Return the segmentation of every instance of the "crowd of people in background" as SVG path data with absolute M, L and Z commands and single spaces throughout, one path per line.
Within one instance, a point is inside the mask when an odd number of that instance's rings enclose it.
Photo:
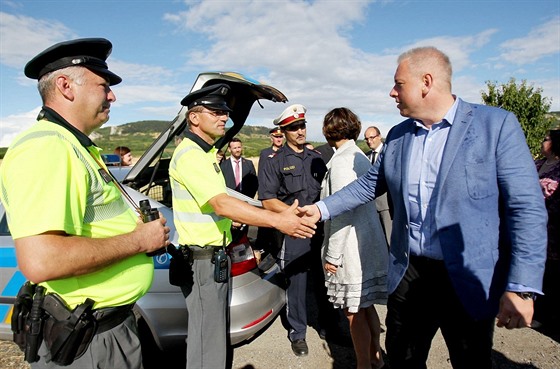
M 543 294 L 535 302 L 535 313 L 533 323 L 534 327 L 545 332 L 555 334 L 560 333 L 560 285 L 557 281 L 560 281 L 560 191 L 557 186 L 560 181 L 560 129 L 549 131 L 542 141 L 541 152 L 542 158 L 535 161 L 548 215 L 547 234 L 548 238 L 546 263 L 543 281 Z

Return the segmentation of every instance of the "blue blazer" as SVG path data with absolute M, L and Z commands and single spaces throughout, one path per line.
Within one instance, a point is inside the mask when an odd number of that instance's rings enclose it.
M 501 109 L 459 101 L 456 116 L 450 130 L 434 192 L 438 194 L 435 212 L 436 225 L 440 240 L 445 264 L 455 289 L 467 311 L 476 319 L 494 317 L 499 309 L 499 300 L 508 283 L 520 284 L 540 291 L 546 256 L 546 235 L 547 215 L 536 169 L 517 118 L 511 113 Z M 400 282 L 408 266 L 409 246 L 409 216 L 408 169 L 416 126 L 411 118 L 392 128 L 387 136 L 381 158 L 366 174 L 332 196 L 323 200 L 332 217 L 389 191 L 394 212 L 388 275 L 388 289 L 391 294 Z

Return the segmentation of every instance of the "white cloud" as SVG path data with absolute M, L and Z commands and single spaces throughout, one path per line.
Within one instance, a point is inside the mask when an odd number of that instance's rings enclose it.
M 237 2 L 228 7 L 223 7 L 219 2 L 186 2 L 190 5 L 187 11 L 166 16 L 166 20 L 179 26 L 190 38 L 193 33 L 203 34 L 207 39 L 209 44 L 197 51 L 190 51 L 185 63 L 189 66 L 205 70 L 239 70 L 276 87 L 286 94 L 291 103 L 303 103 L 308 109 L 308 119 L 311 123 L 308 132 L 310 139 L 323 140 L 320 127 L 323 116 L 331 109 L 338 106 L 346 106 L 354 110 L 364 122 L 374 122 L 387 129 L 402 120 L 393 101 L 388 95 L 392 86 L 397 57 L 402 52 L 413 47 L 431 45 L 438 47 L 449 55 L 456 71 L 472 66 L 472 54 L 487 45 L 497 30 L 487 29 L 473 35 L 431 37 L 394 49 L 380 50 L 376 53 L 368 53 L 354 47 L 350 32 L 353 26 L 364 21 L 368 6 L 367 2 L 300 2 L 292 1 L 274 2 L 274 7 L 267 2 Z M 274 117 L 284 109 L 286 105 L 276 104 L 265 111 L 254 111 L 256 120 L 270 126 Z M 477 84 L 476 93 L 466 88 L 468 97 L 475 97 L 480 100 L 480 88 Z
M 544 57 L 560 53 L 560 17 L 557 16 L 534 29 L 525 37 L 510 40 L 503 43 L 499 47 L 504 50 L 500 57 L 515 64 L 525 64 L 534 62 Z
M 157 107 L 144 107 L 139 110 L 148 113 L 153 116 L 154 115 L 166 117 L 162 119 L 170 121 L 177 115 L 181 108 L 181 105 L 177 102 L 176 104 L 172 105 Z
M 475 78 L 471 76 L 459 76 L 453 79 L 453 90 L 456 95 L 466 101 L 474 103 L 482 103 L 481 95 L 482 91 L 487 91 L 485 82 L 480 81 Z
M 491 42 L 498 30 L 486 25 L 470 34 L 448 36 L 446 30 L 434 31 L 425 38 L 418 36 L 396 36 L 390 28 L 385 35 L 376 33 L 374 37 L 383 37 L 395 41 L 392 48 L 368 48 L 368 52 L 359 48 L 364 42 L 364 35 L 356 35 L 354 28 L 366 29 L 364 22 L 376 18 L 370 14 L 378 9 L 370 6 L 371 1 L 240 1 L 228 2 L 184 0 L 186 11 L 164 15 L 163 21 L 175 27 L 172 42 L 182 38 L 180 47 L 175 48 L 172 67 L 163 67 L 168 61 L 161 60 L 161 66 L 129 63 L 120 59 L 109 58 L 109 67 L 125 80 L 114 88 L 117 98 L 114 122 L 125 123 L 131 116 L 163 116 L 170 121 L 179 109 L 179 101 L 187 92 L 197 71 L 228 70 L 237 71 L 278 88 L 287 95 L 291 103 L 301 103 L 307 106 L 310 124 L 309 139 L 323 140 L 320 124 L 325 113 L 336 106 L 347 106 L 359 115 L 364 125 L 377 124 L 386 133 L 389 128 L 403 119 L 388 94 L 391 88 L 398 55 L 411 47 L 433 45 L 441 49 L 450 56 L 456 76 L 454 80 L 454 92 L 468 101 L 479 102 L 485 79 L 516 77 L 520 79 L 536 71 L 526 67 L 511 69 L 512 63 L 504 57 L 497 58 L 497 46 Z M 0 63 L 22 70 L 25 62 L 38 52 L 56 42 L 73 37 L 72 31 L 61 23 L 0 13 Z M 501 45 L 505 56 L 516 52 L 524 57 L 558 55 L 560 16 L 530 32 L 526 38 L 511 40 Z M 247 123 L 270 126 L 273 120 L 287 105 L 262 102 L 266 109 L 261 110 L 256 103 Z M 560 110 L 559 76 L 541 70 L 542 83 L 535 81 L 553 101 L 552 110 Z M 5 122 L 12 116 L 1 120 L 3 141 Z M 537 44 L 545 39 L 547 47 Z M 182 59 L 183 67 L 175 67 Z M 548 64 L 540 67 L 555 69 Z M 518 54 L 513 60 L 523 60 Z
M 178 86 L 170 85 L 143 85 L 123 84 L 122 86 L 118 85 L 113 87 L 117 100 L 115 104 L 116 106 L 150 102 L 154 102 L 167 103 L 174 102 L 178 104 L 180 100 L 183 97 L 176 87 Z
M 173 75 L 173 72 L 161 66 L 153 65 L 147 65 L 131 63 L 109 57 L 107 61 L 111 71 L 122 77 L 124 82 L 129 83 L 147 83 L 152 84 L 155 86 L 161 83 L 162 79 L 164 81 L 172 79 Z
M 560 93 L 559 89 L 560 83 L 560 78 L 554 78 L 556 79 L 551 79 L 535 81 L 534 85 L 542 88 L 543 92 L 543 96 L 549 99 L 549 103 L 551 103 L 550 111 L 560 112 Z
M 0 117 L 0 147 L 8 147 L 12 141 L 19 133 L 28 128 L 32 126 L 36 121 L 37 116 L 41 108 L 42 107 L 38 107 L 30 111 L 19 114 L 12 115 L 5 117 Z
M 436 37 L 420 40 L 412 44 L 403 46 L 399 51 L 399 53 L 415 47 L 434 46 L 446 53 L 452 62 L 454 72 L 456 71 L 460 71 L 472 65 L 471 54 L 477 51 L 489 43 L 492 36 L 498 31 L 495 29 L 488 29 L 472 36 L 460 36 L 455 37 L 445 36 Z
M 292 1 L 274 2 L 274 7 L 268 2 L 253 1 L 249 2 L 236 2 L 227 7 L 215 2 L 198 2 L 190 6 L 188 11 L 165 16 L 166 20 L 178 25 L 184 31 L 202 33 L 209 41 L 208 45 L 198 51 L 190 51 L 185 63 L 191 68 L 202 70 L 235 70 L 248 74 L 264 83 L 271 84 L 285 93 L 291 103 L 301 103 L 307 106 L 309 120 L 318 123 L 312 125 L 309 135 L 317 139 L 323 139 L 320 130 L 320 123 L 325 113 L 337 106 L 348 106 L 365 118 L 367 113 L 376 112 L 394 113 L 396 109 L 388 96 L 396 63 L 396 55 L 376 55 L 365 53 L 351 45 L 351 40 L 345 36 L 353 25 L 363 21 L 368 2 L 298 2 Z M 287 106 L 282 104 L 275 104 L 264 111 L 254 109 L 255 118 L 263 125 L 272 125 L 272 119 Z
M 25 63 L 41 51 L 55 43 L 75 37 L 73 32 L 60 22 L 49 20 L 43 20 L 20 15 L 16 15 L 0 12 L 0 46 L 0 63 L 4 64 L 10 67 L 22 70 Z

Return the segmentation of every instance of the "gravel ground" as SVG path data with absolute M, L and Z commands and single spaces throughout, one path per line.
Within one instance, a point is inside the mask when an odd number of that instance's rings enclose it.
M 289 342 L 286 337 L 286 331 L 282 325 L 281 319 L 276 319 L 262 334 L 254 338 L 249 342 L 235 348 L 232 369 L 268 369 L 272 368 L 299 369 L 351 369 L 355 367 L 355 360 L 352 348 L 350 344 L 347 326 L 341 325 L 341 336 L 330 338 L 325 341 L 320 339 L 315 329 L 309 327 L 307 339 L 310 350 L 309 356 L 303 357 L 297 357 L 292 354 Z M 560 334 L 548 336 L 531 329 L 520 329 L 514 330 L 496 329 L 494 339 L 494 347 L 493 358 L 495 369 L 560 369 Z M 0 341 L 0 369 L 8 368 L 13 369 L 28 369 L 29 367 L 23 360 L 23 355 L 14 343 L 7 341 Z M 447 351 L 442 337 L 438 334 L 434 340 L 428 363 L 428 369 L 450 369 Z M 386 311 L 385 306 L 379 306 L 378 311 L 383 321 Z M 178 364 L 177 368 L 185 367 Z
M 309 356 L 302 358 L 295 357 L 292 353 L 285 331 L 278 318 L 268 330 L 251 342 L 234 350 L 234 369 L 299 368 L 317 368 L 350 369 L 355 368 L 355 360 L 352 346 L 334 343 L 327 336 L 327 341 L 320 340 L 317 333 L 314 329 L 309 329 L 307 337 L 310 352 Z M 556 340 L 531 329 L 522 329 L 514 330 L 496 329 L 494 337 L 494 345 L 493 360 L 495 369 L 560 369 L 560 337 L 556 336 Z M 433 343 L 427 367 L 431 369 L 451 369 L 446 348 L 442 336 L 438 333 Z M 383 322 L 387 309 L 383 306 L 378 306 L 377 309 Z M 347 335 L 347 327 L 343 327 L 343 336 Z M 384 334 L 381 341 L 384 342 Z
M 336 337 L 327 337 L 326 341 L 320 339 L 316 330 L 317 310 L 313 289 L 313 282 L 310 278 L 308 285 L 308 322 L 310 326 L 307 333 L 307 340 L 309 348 L 309 355 L 305 357 L 297 357 L 292 353 L 286 330 L 279 316 L 260 334 L 244 344 L 234 347 L 232 369 L 355 369 L 355 359 L 346 317 L 340 316 L 339 333 Z M 532 329 L 508 330 L 495 328 L 493 357 L 494 369 L 560 369 L 560 332 L 544 334 Z M 12 341 L 0 341 L 0 369 L 28 369 L 31 367 L 23 359 L 23 354 Z M 447 350 L 441 334 L 438 333 L 434 339 L 427 366 L 430 369 L 451 369 Z M 159 368 L 144 368 L 147 369 L 184 369 L 184 363 L 161 363 Z M 386 313 L 386 306 L 375 306 L 383 323 Z M 382 347 L 386 337 L 382 334 Z M 177 353 L 183 358 L 183 354 Z

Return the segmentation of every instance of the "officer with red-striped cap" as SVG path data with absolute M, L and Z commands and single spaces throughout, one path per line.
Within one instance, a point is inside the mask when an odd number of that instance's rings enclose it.
M 274 120 L 274 124 L 280 128 L 286 139 L 286 144 L 279 150 L 267 157 L 259 166 L 259 198 L 265 208 L 278 212 L 287 208 L 297 199 L 301 206 L 312 203 L 318 198 L 321 188 L 321 182 L 326 172 L 326 166 L 321 158 L 321 154 L 305 147 L 306 139 L 306 108 L 300 104 L 294 104 L 287 108 Z M 292 350 L 296 356 L 304 356 L 308 354 L 308 347 L 305 340 L 306 336 L 307 320 L 306 304 L 307 272 L 310 264 L 309 260 L 311 248 L 309 239 L 295 239 L 284 236 L 278 257 L 279 263 L 289 281 L 287 291 L 287 306 L 286 313 Z

